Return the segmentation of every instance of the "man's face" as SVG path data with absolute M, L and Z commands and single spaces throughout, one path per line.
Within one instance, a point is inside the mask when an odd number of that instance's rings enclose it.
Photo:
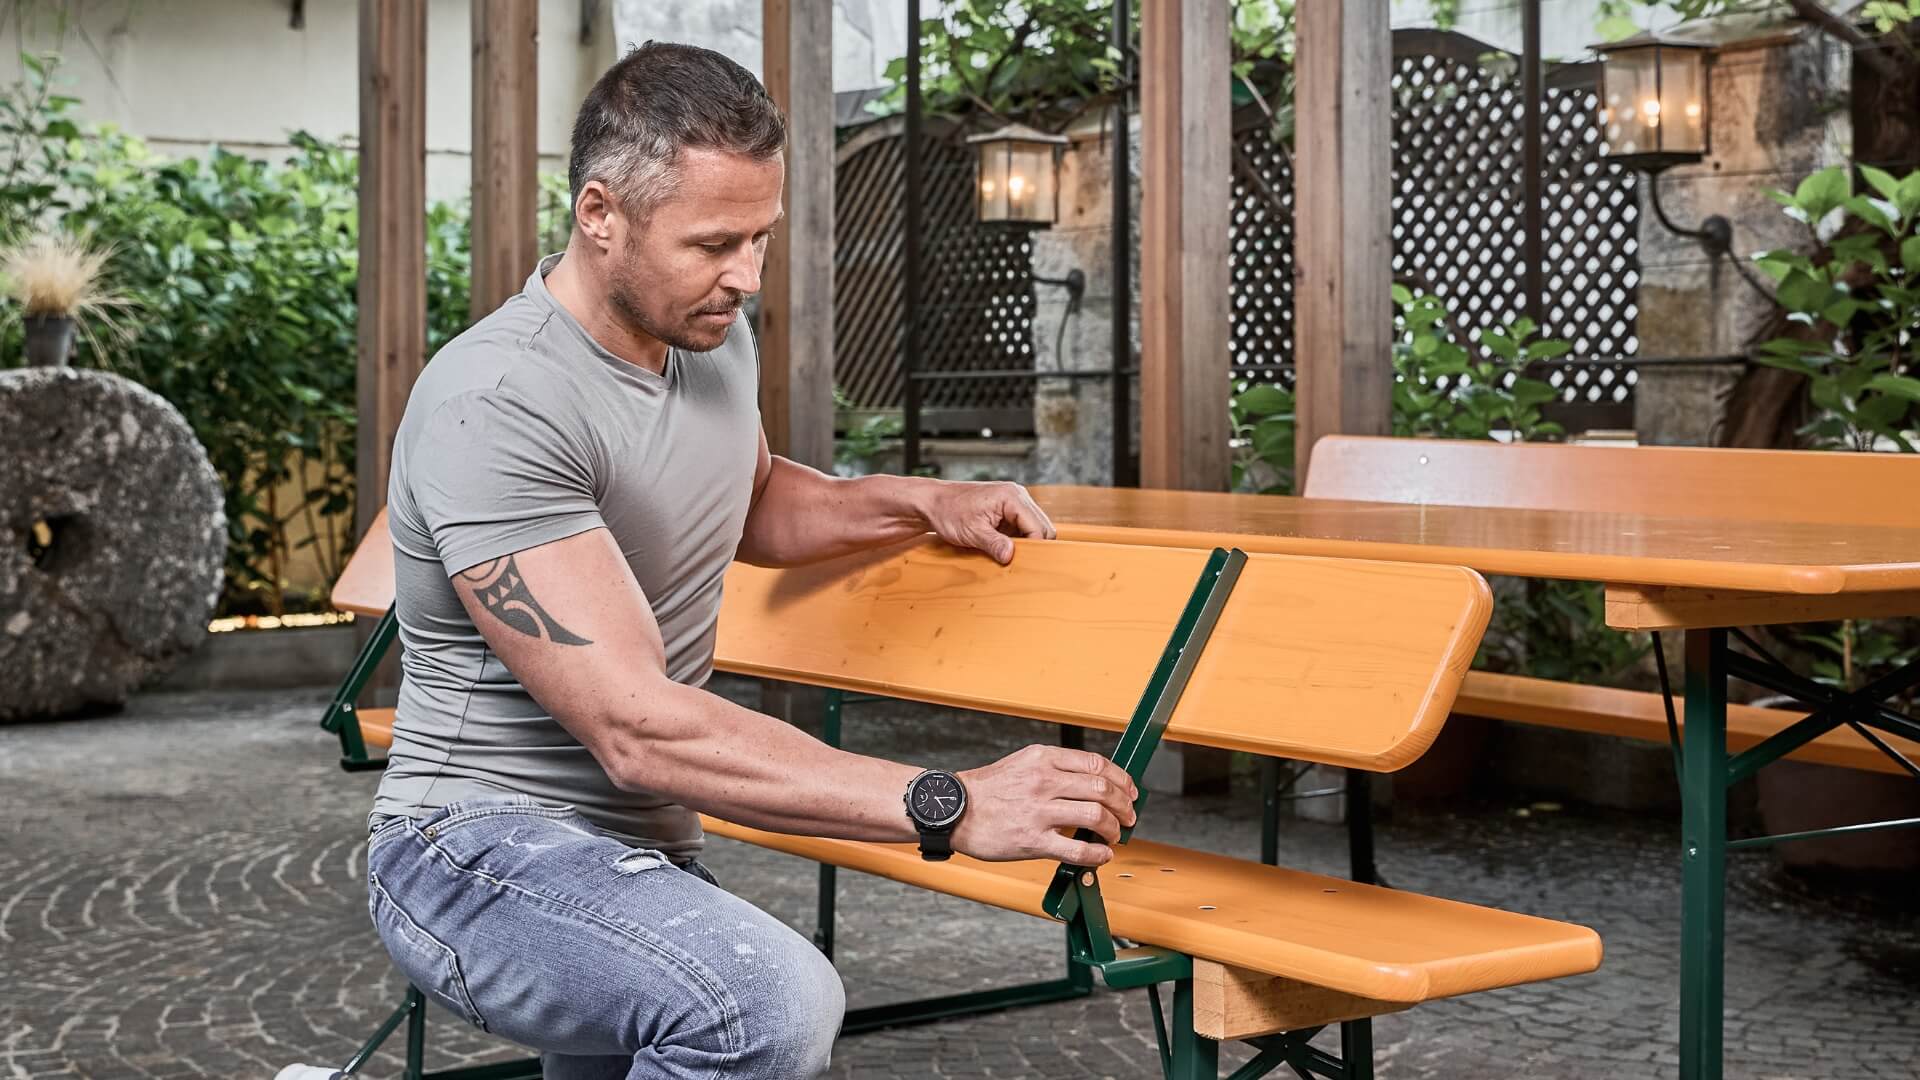
M 767 242 L 782 213 L 783 157 L 762 161 L 721 151 L 697 148 L 680 154 L 678 187 L 642 220 L 626 219 L 629 227 L 609 262 L 609 300 L 622 317 L 637 329 L 676 348 L 696 352 L 710 351 L 723 343 L 746 298 L 758 291 Z

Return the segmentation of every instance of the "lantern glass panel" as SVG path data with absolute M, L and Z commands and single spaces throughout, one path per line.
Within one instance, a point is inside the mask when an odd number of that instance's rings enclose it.
M 1055 176 L 1053 147 L 1045 143 L 1015 142 L 1010 145 L 1007 181 L 1008 220 L 1045 224 L 1053 224 L 1055 213 Z
M 1008 144 L 1001 142 L 981 143 L 978 153 L 979 170 L 977 183 L 978 219 L 983 222 L 1004 221 L 1009 217 L 1008 194 L 1008 177 L 1010 156 Z
M 1604 80 L 1605 136 L 1609 153 L 1615 155 L 1653 153 L 1662 150 L 1661 133 L 1664 107 L 1659 86 L 1659 47 L 1638 47 L 1607 54 Z
M 1707 148 L 1704 55 L 1700 49 L 1670 48 L 1658 49 L 1660 66 L 1659 109 L 1659 149 L 1663 151 L 1704 155 Z

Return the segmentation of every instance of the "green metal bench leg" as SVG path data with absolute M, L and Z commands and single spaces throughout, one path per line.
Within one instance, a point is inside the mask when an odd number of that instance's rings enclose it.
M 350 1076 L 354 1075 L 402 1023 L 410 1018 L 415 1010 L 415 994 L 411 987 L 402 1005 L 395 1010 L 349 1060 L 342 1071 Z
M 1258 760 L 1262 803 L 1261 862 L 1266 865 L 1273 866 L 1278 864 L 1278 840 L 1281 794 L 1280 788 L 1281 764 L 1277 758 L 1263 756 Z
M 355 703 L 377 670 L 380 662 L 397 636 L 397 618 L 391 607 L 376 624 L 323 715 L 321 726 L 339 737 L 342 749 L 341 766 L 345 771 L 376 771 L 384 767 L 385 759 L 370 759 L 359 729 Z
M 833 957 L 837 887 L 837 867 L 824 863 L 819 866 L 817 898 L 817 917 L 814 943 L 830 961 Z M 842 712 L 845 696 L 840 690 L 828 690 L 825 695 L 822 739 L 827 745 L 838 748 L 842 745 Z
M 1375 855 L 1371 774 L 1363 770 L 1347 769 L 1345 773 L 1345 804 L 1349 843 L 1350 878 L 1358 883 L 1380 884 Z
M 842 1024 L 843 1036 L 1084 997 L 1092 991 L 1092 971 L 1072 962 L 1071 942 L 1068 943 L 1066 973 L 1062 978 L 971 993 L 849 1010 Z M 819 868 L 815 943 L 831 961 L 834 951 L 838 868 L 824 863 Z M 843 742 L 842 711 L 849 695 L 833 689 L 826 693 L 822 741 L 838 748 Z M 1080 728 L 1061 727 L 1062 745 L 1075 746 L 1082 744 L 1085 735 Z
M 1723 629 L 1687 630 L 1682 768 L 1683 854 L 1682 972 L 1680 1073 L 1683 1080 L 1720 1080 L 1722 1074 L 1724 926 L 1727 760 L 1726 750 L 1727 632 Z
M 1172 1036 L 1170 1080 L 1218 1080 L 1218 1043 L 1199 1034 L 1194 1031 L 1194 993 L 1191 978 L 1175 981 L 1171 1022 Z
M 424 1080 L 425 1013 L 424 998 L 418 989 L 410 986 L 407 993 L 408 1021 L 408 1037 L 406 1051 L 406 1063 L 405 1080 Z
M 1345 1022 L 1341 1026 L 1342 1058 L 1345 1068 L 1345 1080 L 1374 1080 L 1373 1057 L 1373 1044 L 1371 1018 Z

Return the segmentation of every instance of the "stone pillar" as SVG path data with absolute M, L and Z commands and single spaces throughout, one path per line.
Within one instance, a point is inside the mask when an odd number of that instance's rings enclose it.
M 1844 162 L 1850 127 L 1845 111 L 1829 108 L 1828 101 L 1849 84 L 1847 55 L 1822 35 L 1799 32 L 1789 37 L 1723 45 L 1709 69 L 1712 106 L 1711 156 L 1697 165 L 1675 168 L 1658 179 L 1661 206 L 1678 227 L 1694 228 L 1709 215 L 1721 214 L 1733 224 L 1733 258 L 1749 259 L 1754 253 L 1781 247 L 1805 247 L 1807 234 L 1766 193 L 1771 189 L 1792 189 L 1811 172 Z M 1642 365 L 1636 390 L 1636 431 L 1643 444 L 1708 445 L 1724 422 L 1724 403 L 1745 366 L 1722 358 L 1745 356 L 1772 306 L 1724 260 L 1710 260 L 1695 239 L 1671 233 L 1654 214 L 1643 179 L 1640 223 L 1639 356 L 1650 358 L 1701 358 L 1701 363 Z
M 1062 162 L 1060 178 L 1060 219 L 1052 229 L 1032 233 L 1033 270 L 1040 277 L 1061 278 L 1076 269 L 1086 276 L 1086 287 L 1078 315 L 1068 316 L 1068 293 L 1064 288 L 1038 283 L 1034 338 L 1036 370 L 1110 372 L 1114 365 L 1111 326 L 1114 290 L 1111 261 L 1112 131 L 1104 115 L 1094 116 L 1066 133 L 1073 141 Z M 1110 377 L 1039 379 L 1035 390 L 1034 483 L 1112 485 L 1112 382 Z M 1136 216 L 1138 191 L 1139 133 L 1137 115 L 1128 127 L 1134 150 Z

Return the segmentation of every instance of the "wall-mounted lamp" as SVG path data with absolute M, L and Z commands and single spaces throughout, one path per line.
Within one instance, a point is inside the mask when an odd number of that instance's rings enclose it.
M 1655 174 L 1675 165 L 1700 162 L 1710 151 L 1710 96 L 1706 72 L 1710 51 L 1707 46 L 1646 33 L 1620 41 L 1596 46 L 1601 64 L 1599 103 L 1606 158 Z
M 1009 223 L 1051 226 L 1058 221 L 1058 174 L 1060 157 L 1070 140 L 1020 124 L 1010 124 L 995 131 L 969 137 L 966 141 L 977 149 L 976 212 L 982 223 Z
M 1650 207 L 1660 224 L 1674 234 L 1694 239 L 1711 258 L 1732 254 L 1732 223 L 1723 215 L 1709 215 L 1695 228 L 1682 227 L 1670 219 L 1659 201 L 1659 176 L 1670 167 L 1699 162 L 1710 154 L 1711 98 L 1708 68 L 1713 55 L 1710 46 L 1647 32 L 1624 40 L 1593 46 L 1600 57 L 1599 119 L 1603 136 L 1602 157 L 1646 174 Z M 1735 258 L 1732 263 L 1743 278 L 1771 299 L 1771 293 L 1755 278 L 1743 260 Z

